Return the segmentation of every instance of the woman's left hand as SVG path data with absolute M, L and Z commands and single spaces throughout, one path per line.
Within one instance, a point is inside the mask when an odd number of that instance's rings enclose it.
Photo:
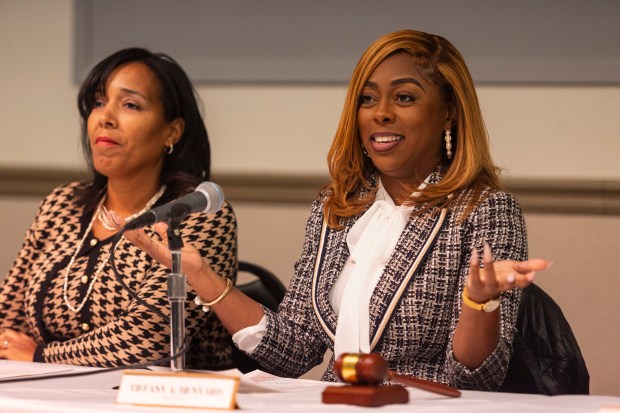
M 473 252 L 470 264 L 469 275 L 466 282 L 467 296 L 472 300 L 476 302 L 482 303 L 499 296 L 503 291 L 507 291 L 515 287 L 524 288 L 531 284 L 535 277 L 536 272 L 548 268 L 551 264 L 549 261 L 537 258 L 524 261 L 514 261 L 510 260 L 500 261 L 493 261 L 493 257 L 489 245 L 485 243 L 483 251 L 483 268 L 480 268 L 479 260 L 475 251 Z
M 37 343 L 29 336 L 23 333 L 10 329 L 4 329 L 0 335 L 0 359 L 4 359 L 18 361 L 25 361 L 32 362 L 34 358 L 34 354 L 37 346 Z

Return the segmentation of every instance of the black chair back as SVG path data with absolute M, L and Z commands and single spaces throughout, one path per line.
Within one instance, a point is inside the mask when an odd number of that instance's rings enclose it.
M 242 285 L 236 285 L 237 288 L 256 301 L 273 311 L 277 311 L 277 308 L 284 297 L 286 289 L 282 283 L 272 272 L 261 266 L 244 261 L 240 261 L 238 272 L 245 272 L 253 275 L 258 278 Z
M 500 390 L 504 392 L 552 395 L 567 394 L 589 394 L 589 374 L 576 339 L 569 324 L 557 303 L 537 285 L 532 284 L 523 290 L 517 322 L 517 331 L 513 345 L 513 353 L 509 365 L 507 375 Z
M 276 311 L 286 292 L 286 289 L 282 283 L 272 272 L 261 266 L 244 261 L 239 261 L 239 272 L 244 272 L 249 273 L 258 278 L 235 287 L 259 303 L 273 311 Z M 240 349 L 238 349 L 234 343 L 231 343 L 232 347 L 232 357 L 236 368 L 245 373 L 258 369 L 265 371 L 270 371 L 263 367 Z

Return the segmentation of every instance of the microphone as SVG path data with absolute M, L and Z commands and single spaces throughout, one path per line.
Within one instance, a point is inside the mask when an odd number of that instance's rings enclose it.
M 220 186 L 212 182 L 206 181 L 200 184 L 193 192 L 187 195 L 150 210 L 132 220 L 125 225 L 125 230 L 130 230 L 139 228 L 172 218 L 173 219 L 181 219 L 190 214 L 195 212 L 214 213 L 220 210 L 224 201 L 224 195 Z

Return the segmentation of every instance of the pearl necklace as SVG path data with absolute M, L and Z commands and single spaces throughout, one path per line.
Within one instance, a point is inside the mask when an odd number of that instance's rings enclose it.
M 102 204 L 95 215 L 105 229 L 109 231 L 115 231 L 117 228 L 113 223 L 115 220 L 111 215 L 109 210 Z M 129 222 L 143 213 L 149 210 L 152 206 L 163 194 L 166 188 L 164 184 L 160 189 L 147 204 L 142 210 L 134 214 L 129 216 L 124 219 L 124 223 Z
M 93 226 L 94 223 L 98 218 L 101 222 L 101 211 L 105 208 L 103 205 L 107 197 L 107 193 L 99 203 L 95 212 L 84 234 L 71 258 L 66 270 L 65 275 L 63 291 L 63 297 L 68 309 L 75 313 L 77 313 L 81 311 L 92 292 L 95 283 L 110 257 L 112 250 L 112 245 L 107 257 L 103 259 L 92 278 L 84 298 L 77 307 L 72 306 L 68 299 L 67 295 L 69 275 L 75 260 Z M 163 194 L 165 192 L 166 186 L 164 185 L 147 203 L 143 209 L 137 213 L 125 219 L 126 222 L 151 209 L 151 208 Z M 109 229 L 102 221 L 102 225 L 109 230 L 114 230 L 117 229 L 108 223 L 110 227 Z

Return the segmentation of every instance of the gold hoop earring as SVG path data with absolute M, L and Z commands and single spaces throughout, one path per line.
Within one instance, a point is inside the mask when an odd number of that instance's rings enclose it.
M 452 150 L 451 135 L 451 131 L 450 129 L 446 129 L 444 139 L 445 139 L 446 155 L 449 160 L 453 159 L 452 158 Z
M 164 151 L 167 155 L 171 155 L 173 152 L 174 148 L 174 144 L 172 144 L 168 147 L 164 147 Z

